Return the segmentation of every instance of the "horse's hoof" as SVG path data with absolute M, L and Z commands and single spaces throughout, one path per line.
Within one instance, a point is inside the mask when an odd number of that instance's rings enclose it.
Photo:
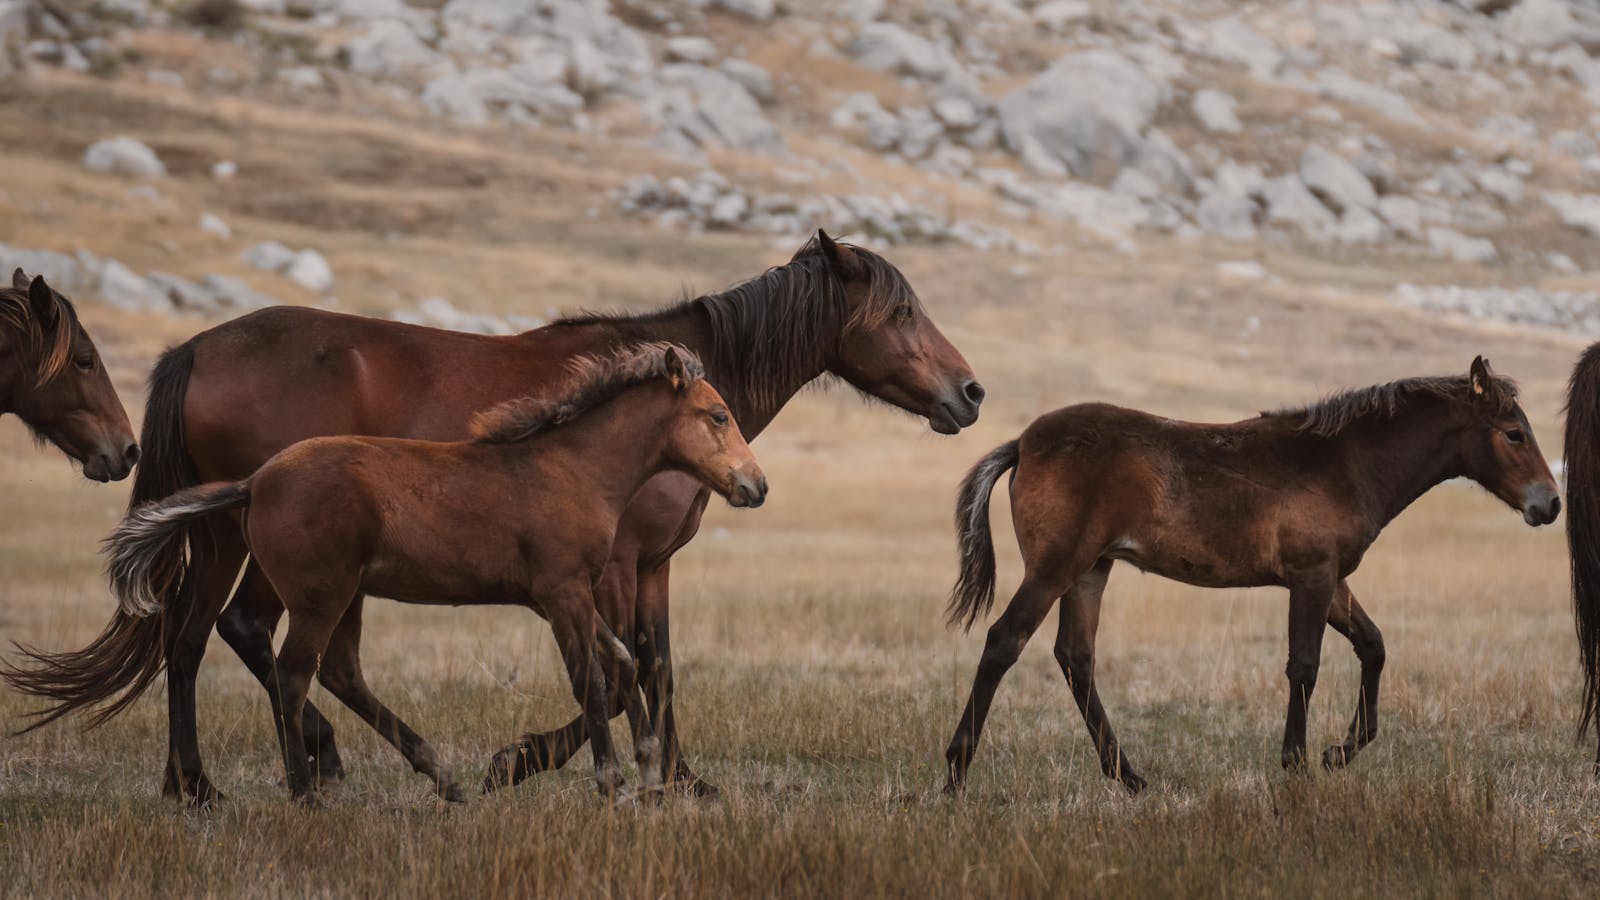
M 452 782 L 439 788 L 439 794 L 446 802 L 456 804 L 467 803 L 467 798 L 465 792 L 458 783 Z
M 1334 745 L 1327 748 L 1322 757 L 1322 764 L 1325 770 L 1331 771 L 1344 768 L 1349 763 L 1349 758 L 1343 745 Z
M 1282 766 L 1286 772 L 1301 774 L 1308 772 L 1304 747 L 1291 750 L 1285 750 L 1281 755 Z
M 486 795 L 500 788 L 514 785 L 513 774 L 514 761 L 520 754 L 520 749 L 514 745 L 499 751 L 492 757 L 486 774 L 482 782 L 481 792 Z
M 319 788 L 336 788 L 344 782 L 346 775 L 341 763 L 336 761 L 332 764 L 324 767 L 319 765 L 316 775 Z
M 1149 786 L 1145 779 L 1133 772 L 1124 770 L 1119 779 L 1120 782 L 1131 795 L 1136 796 L 1142 793 Z
M 685 796 L 709 799 L 713 799 L 719 796 L 721 792 L 719 788 L 697 776 L 690 775 L 690 777 L 676 779 L 670 783 L 670 789 L 679 794 Z
M 958 799 L 963 798 L 965 786 L 963 782 L 959 782 L 953 779 L 949 779 L 946 783 L 942 790 L 942 795 L 953 798 Z
M 315 791 L 312 791 L 292 796 L 291 801 L 293 805 L 300 809 L 313 810 L 320 810 L 323 805 L 321 799 Z

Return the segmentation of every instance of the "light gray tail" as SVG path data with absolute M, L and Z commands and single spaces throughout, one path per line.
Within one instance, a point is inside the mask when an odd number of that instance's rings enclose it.
M 947 620 L 948 625 L 963 624 L 965 630 L 969 630 L 978 617 L 992 607 L 995 595 L 996 565 L 990 522 L 990 500 L 994 486 L 1002 474 L 1016 466 L 1019 459 L 1019 441 L 1013 440 L 996 448 L 980 460 L 967 475 L 959 489 L 955 516 L 960 558 L 960 571 L 949 602 Z
M 250 497 L 248 481 L 231 483 L 217 482 L 182 490 L 166 499 L 133 509 L 106 541 L 107 571 L 113 591 L 124 614 L 137 617 L 149 616 L 163 611 L 161 596 L 177 596 L 176 585 L 183 575 L 182 547 L 173 544 L 184 541 L 189 523 L 215 513 L 248 506 Z

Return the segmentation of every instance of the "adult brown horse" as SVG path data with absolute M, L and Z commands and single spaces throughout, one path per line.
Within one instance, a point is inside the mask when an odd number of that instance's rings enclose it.
M 1575 625 L 1579 643 L 1583 682 L 1578 734 L 1580 739 L 1600 715 L 1600 343 L 1587 348 L 1574 370 L 1569 385 L 1565 434 L 1565 478 L 1569 509 L 1567 519 Z M 1600 779 L 1600 750 L 1598 750 L 1593 774 Z
M 450 443 L 350 436 L 309 439 L 279 453 L 246 480 L 195 487 L 133 511 L 107 543 L 113 587 L 125 613 L 145 616 L 159 611 L 164 585 L 176 576 L 173 550 L 194 522 L 240 510 L 251 555 L 289 611 L 289 627 L 269 689 L 292 798 L 316 806 L 316 786 L 301 732 L 303 706 L 313 676 L 397 748 L 450 801 L 465 797 L 429 744 L 384 706 L 367 687 L 358 661 L 362 594 L 418 603 L 527 606 L 550 622 L 579 704 L 592 728 L 596 778 L 603 796 L 614 796 L 623 784 L 608 735 L 609 706 L 604 656 L 626 706 L 645 787 L 660 786 L 659 745 L 635 684 L 631 656 L 596 615 L 593 589 L 608 560 L 617 525 L 633 496 L 651 476 L 667 470 L 682 473 L 740 506 L 760 506 L 768 485 L 721 396 L 704 381 L 700 360 L 667 344 L 648 344 L 575 365 L 574 383 L 547 396 L 508 402 L 478 418 L 473 441 Z
M 80 323 L 72 302 L 49 286 L 42 275 L 29 279 L 19 267 L 13 272 L 11 288 L 0 288 L 0 416 L 14 412 L 40 441 L 49 441 L 78 463 L 87 479 L 103 482 L 125 479 L 140 456 L 127 415 L 90 336 Z
M 482 337 L 297 308 L 268 309 L 210 329 L 164 355 L 153 373 L 143 436 L 147 456 L 135 480 L 134 506 L 206 481 L 240 480 L 281 449 L 308 436 L 358 434 L 447 440 L 465 437 L 471 412 L 520 395 L 558 377 L 570 359 L 642 340 L 670 340 L 699 355 L 749 437 L 759 434 L 798 390 L 830 372 L 864 393 L 926 418 L 935 431 L 950 434 L 975 421 L 983 393 L 966 362 L 929 319 L 904 275 L 882 257 L 819 233 L 783 265 L 729 289 L 641 316 L 583 316 L 512 337 Z M 102 635 L 81 652 L 33 655 L 34 669 L 6 673 L 18 689 L 55 701 L 35 725 L 107 700 L 97 722 L 127 706 L 165 666 L 168 672 L 169 752 L 163 792 L 208 801 L 219 794 L 203 773 L 194 724 L 194 678 L 213 624 L 264 685 L 272 673 L 271 635 L 283 607 L 255 566 L 247 567 L 234 601 L 217 622 L 246 551 L 236 528 L 209 524 L 189 530 L 189 562 L 163 605 L 166 621 L 117 613 Z M 661 728 L 666 778 L 696 790 L 707 789 L 680 759 L 674 720 L 667 589 L 670 557 L 695 534 L 708 496 L 697 482 L 666 473 L 647 484 L 624 515 L 596 600 L 608 625 L 632 642 L 652 719 Z M 553 736 L 527 735 L 496 757 L 491 785 L 561 763 L 580 747 L 589 730 L 581 716 Z M 342 774 L 330 727 L 309 703 L 304 729 L 325 779 Z
M 1423 493 L 1448 478 L 1469 477 L 1521 512 L 1529 525 L 1549 524 L 1561 509 L 1556 485 L 1509 381 L 1495 376 L 1480 356 L 1466 376 L 1409 379 L 1336 395 L 1318 404 L 1227 425 L 1189 424 L 1103 404 L 1068 407 L 1046 415 L 980 461 L 961 485 L 956 513 L 962 568 L 950 602 L 950 621 L 970 624 L 994 602 L 995 564 L 988 518 L 989 495 L 1002 472 L 1015 468 L 1010 487 L 1013 521 L 1025 566 L 1024 579 L 1003 615 L 990 628 L 971 694 L 946 754 L 951 794 L 962 787 L 997 685 L 1059 597 L 1062 605 L 1055 654 L 1095 744 L 1103 771 L 1136 793 L 1146 785 L 1122 752 L 1100 702 L 1094 677 L 1094 651 L 1102 591 L 1117 559 L 1182 582 L 1209 587 L 1282 586 L 1290 591 L 1287 717 L 1281 759 L 1286 769 L 1305 766 L 1306 712 L 1316 680 L 1324 627 L 1331 626 L 1350 640 L 1361 664 L 1361 690 L 1348 737 L 1322 756 L 1327 768 L 1344 766 L 1376 733 L 1379 680 L 1385 657 L 1381 634 L 1357 602 L 1346 581 L 1383 527 Z

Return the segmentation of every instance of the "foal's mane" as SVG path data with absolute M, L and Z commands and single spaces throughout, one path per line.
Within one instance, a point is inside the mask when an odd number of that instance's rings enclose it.
M 669 351 L 675 351 L 692 383 L 705 377 L 703 365 L 696 355 L 682 347 L 664 342 L 650 342 L 626 346 L 608 355 L 579 357 L 569 365 L 570 376 L 557 391 L 547 395 L 531 396 L 504 402 L 477 413 L 470 424 L 471 434 L 477 443 L 502 444 L 522 442 L 578 419 L 591 410 L 608 402 L 627 389 L 668 375 L 667 359 Z
M 1297 431 L 1323 437 L 1335 436 L 1356 422 L 1369 418 L 1390 419 L 1400 413 L 1410 401 L 1416 398 L 1434 398 L 1463 403 L 1471 393 L 1471 379 L 1468 375 L 1407 378 L 1374 386 L 1337 392 L 1314 404 L 1304 407 L 1262 412 L 1262 417 L 1299 417 Z M 1499 414 L 1510 413 L 1517 403 L 1518 387 L 1510 378 L 1494 375 Z
M 832 260 L 820 232 L 800 248 L 789 262 L 719 292 L 686 300 L 642 315 L 586 313 L 556 321 L 555 326 L 604 322 L 627 326 L 646 326 L 702 309 L 709 319 L 714 351 L 712 379 L 735 410 L 775 406 L 825 368 L 843 338 L 858 328 L 875 328 L 897 315 L 921 311 L 920 301 L 899 269 L 876 253 L 852 244 L 836 243 L 847 261 L 842 265 Z M 847 282 L 865 281 L 865 300 L 853 310 L 850 305 Z
M 27 291 L 8 286 L 0 288 L 0 326 L 19 336 L 31 352 L 36 365 L 35 380 L 41 386 L 60 374 L 70 362 L 73 341 L 78 328 L 78 318 L 74 307 L 63 295 L 52 290 L 57 322 L 56 327 L 49 329 L 35 316 Z

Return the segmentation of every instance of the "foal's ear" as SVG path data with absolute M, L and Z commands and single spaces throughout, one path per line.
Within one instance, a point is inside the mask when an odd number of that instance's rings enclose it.
M 1494 380 L 1494 376 L 1488 360 L 1480 354 L 1474 360 L 1471 366 L 1470 375 L 1471 390 L 1475 399 L 1483 400 L 1493 398 L 1498 392 L 1498 388 Z
M 668 348 L 665 353 L 664 362 L 668 380 L 674 391 L 681 391 L 688 382 L 689 378 L 686 368 L 676 349 Z
M 29 286 L 29 280 L 21 267 L 17 267 L 12 275 L 12 287 L 17 290 L 22 291 L 28 290 Z
M 43 276 L 39 275 L 34 278 L 28 288 L 30 304 L 35 318 L 43 325 L 50 328 L 55 325 L 57 317 L 57 306 L 53 291 L 47 284 Z

